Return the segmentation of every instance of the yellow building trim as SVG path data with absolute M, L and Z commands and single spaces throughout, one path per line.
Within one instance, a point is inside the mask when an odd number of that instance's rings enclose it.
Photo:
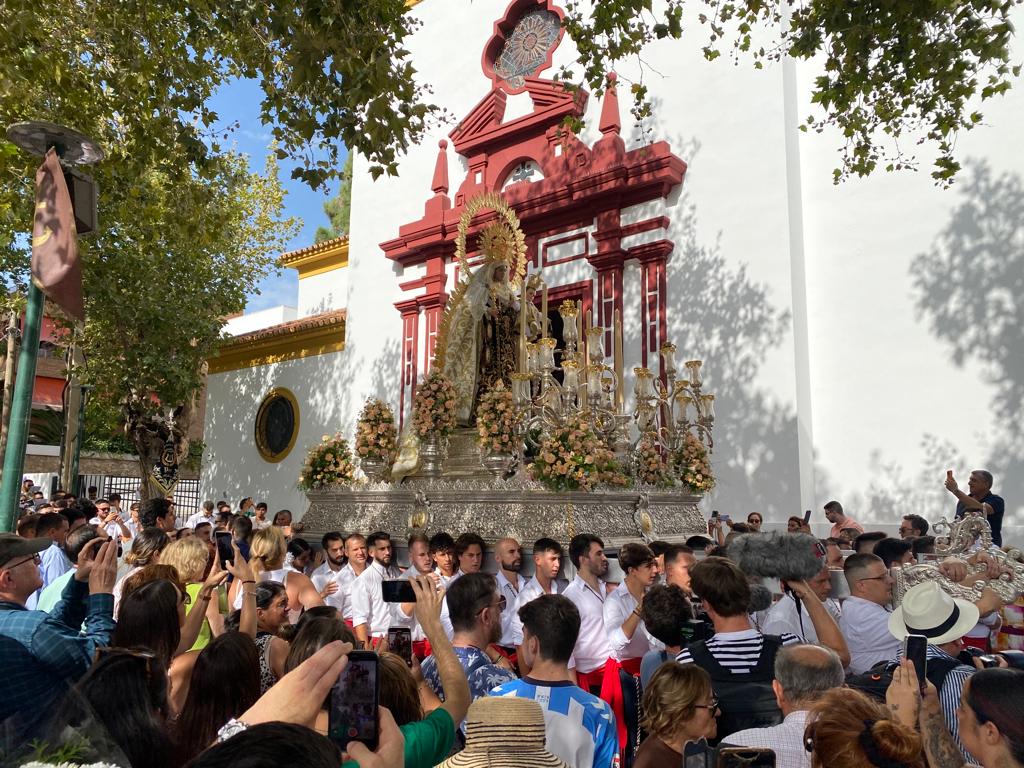
M 284 254 L 278 259 L 281 266 L 294 269 L 298 272 L 299 279 L 321 274 L 349 266 L 349 240 L 347 236 L 343 236 Z
M 270 329 L 240 336 L 223 344 L 217 354 L 208 360 L 208 372 L 212 374 L 266 365 L 341 351 L 345 349 L 345 318 L 343 313 L 339 313 L 319 323 L 313 321 L 304 328 L 303 321 L 284 324 L 279 331 Z

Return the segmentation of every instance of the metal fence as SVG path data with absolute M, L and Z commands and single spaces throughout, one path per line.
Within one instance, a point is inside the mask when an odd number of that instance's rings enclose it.
M 139 477 L 86 475 L 81 478 L 83 490 L 91 486 L 97 486 L 99 497 L 104 497 L 112 493 L 120 493 L 123 507 L 128 507 L 131 503 L 139 500 Z M 200 509 L 199 484 L 198 479 L 181 479 L 173 492 L 179 527 L 183 526 L 185 520 Z

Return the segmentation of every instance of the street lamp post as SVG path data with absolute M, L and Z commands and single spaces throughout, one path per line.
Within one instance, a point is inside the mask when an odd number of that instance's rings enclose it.
M 4 457 L 2 483 L 0 487 L 0 531 L 13 531 L 17 514 L 31 413 L 31 408 L 45 297 L 36 280 L 29 280 L 23 335 L 9 418 L 8 438 Z M 63 167 L 82 165 L 102 160 L 103 152 L 93 140 L 69 128 L 45 122 L 30 122 L 11 125 L 7 131 L 8 140 L 34 155 L 43 156 L 51 149 L 55 149 Z M 76 190 L 75 196 L 88 201 L 85 209 L 77 208 L 75 217 L 78 231 L 83 234 L 95 223 L 95 186 L 81 176 L 65 169 L 65 175 L 71 177 L 69 188 Z M 76 194 L 79 188 L 84 194 Z

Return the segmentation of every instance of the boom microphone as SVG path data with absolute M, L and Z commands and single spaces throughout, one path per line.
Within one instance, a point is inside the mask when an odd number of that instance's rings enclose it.
M 775 532 L 767 534 L 747 534 L 736 537 L 728 548 L 728 555 L 749 578 L 776 578 L 789 581 L 807 580 L 817 575 L 825 565 L 825 551 L 819 540 L 809 534 L 780 533 Z

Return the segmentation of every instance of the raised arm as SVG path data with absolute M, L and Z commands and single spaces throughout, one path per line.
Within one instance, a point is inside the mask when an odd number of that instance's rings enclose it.
M 811 589 L 806 581 L 787 581 L 791 590 L 799 597 L 809 616 L 818 638 L 819 643 L 833 650 L 839 657 L 844 667 L 849 665 L 851 657 L 844 635 L 832 616 Z
M 457 726 L 465 717 L 471 700 L 467 677 L 440 622 L 441 602 L 445 591 L 437 589 L 433 581 L 428 577 L 418 577 L 409 580 L 416 595 L 415 615 L 430 643 L 445 699 L 441 706 L 447 712 Z

